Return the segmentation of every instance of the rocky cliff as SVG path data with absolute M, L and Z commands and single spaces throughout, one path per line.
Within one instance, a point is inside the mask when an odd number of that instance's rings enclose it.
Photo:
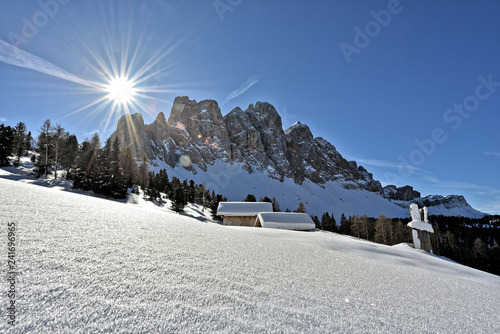
M 145 124 L 141 114 L 126 115 L 121 118 L 112 137 L 118 136 L 122 146 L 131 146 L 139 158 L 145 153 L 152 163 L 162 161 L 171 167 L 181 166 L 195 175 L 199 171 L 207 171 L 207 167 L 219 161 L 229 164 L 240 163 L 248 173 L 260 172 L 275 180 L 292 179 L 298 186 L 307 180 L 320 186 L 329 181 L 337 181 L 346 189 L 362 189 L 377 194 L 386 199 L 400 203 L 413 201 L 430 206 L 444 204 L 450 205 L 467 204 L 463 198 L 437 197 L 433 200 L 420 199 L 420 193 L 407 186 L 398 188 L 392 185 L 384 187 L 365 168 L 343 158 L 333 145 L 321 137 L 314 137 L 308 126 L 297 122 L 287 129 L 283 130 L 280 116 L 274 107 L 265 101 L 249 105 L 245 111 L 238 107 L 223 117 L 217 102 L 213 100 L 194 101 L 185 96 L 175 98 L 168 120 L 163 113 L 159 113 L 153 124 Z
M 223 117 L 216 101 L 208 100 L 197 102 L 186 97 L 176 97 L 168 121 L 161 112 L 152 124 L 146 125 L 140 114 L 125 115 L 119 120 L 117 128 L 111 139 L 118 135 L 122 146 L 132 146 L 139 157 L 145 153 L 151 161 L 160 160 L 173 167 L 181 163 L 181 157 L 189 158 L 190 163 L 182 163 L 183 167 L 195 172 L 194 165 L 205 171 L 208 165 L 212 164 L 217 160 L 244 163 L 247 171 L 251 173 L 257 171 L 268 174 L 269 177 L 280 180 L 291 178 L 298 184 L 302 184 L 306 178 L 317 184 L 322 184 L 328 181 L 346 181 L 345 187 L 366 189 L 375 192 L 384 192 L 380 182 L 373 179 L 372 175 L 354 161 L 346 161 L 332 144 L 320 137 L 314 137 L 307 125 L 297 122 L 288 129 L 283 130 L 280 116 L 274 107 L 266 102 L 258 102 L 244 110 L 236 108 Z

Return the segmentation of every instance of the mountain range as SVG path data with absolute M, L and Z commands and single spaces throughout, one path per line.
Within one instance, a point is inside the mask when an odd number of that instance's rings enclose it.
M 217 102 L 213 100 L 194 101 L 185 96 L 175 98 L 168 120 L 161 111 L 152 124 L 145 124 L 141 113 L 127 114 L 121 117 L 111 138 L 118 137 L 122 146 L 131 146 L 139 158 L 146 154 L 150 164 L 150 170 L 168 169 L 169 175 L 205 184 L 210 189 L 227 196 L 229 200 L 241 200 L 249 193 L 259 196 L 277 197 L 283 211 L 286 207 L 294 211 L 300 201 L 306 205 L 307 213 L 320 215 L 324 212 L 333 212 L 337 219 L 340 215 L 365 214 L 376 217 L 381 214 L 391 217 L 408 217 L 408 205 L 413 202 L 429 207 L 430 214 L 478 218 L 485 215 L 470 206 L 462 195 L 437 195 L 424 197 L 410 186 L 397 187 L 393 185 L 383 186 L 362 166 L 353 161 L 347 161 L 330 142 L 320 137 L 314 137 L 308 125 L 297 122 L 287 129 L 283 129 L 280 115 L 271 103 L 259 102 L 249 105 L 245 111 L 238 107 L 223 116 Z

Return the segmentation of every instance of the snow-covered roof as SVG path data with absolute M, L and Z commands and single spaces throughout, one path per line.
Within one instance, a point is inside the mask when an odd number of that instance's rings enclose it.
M 217 216 L 256 216 L 260 212 L 269 212 L 273 210 L 271 203 L 267 202 L 220 202 L 217 211 Z
M 305 213 L 297 213 L 275 212 L 262 212 L 257 215 L 256 225 L 259 221 L 262 227 L 267 228 L 285 229 L 294 230 L 311 230 L 315 228 L 315 225 L 310 216 Z

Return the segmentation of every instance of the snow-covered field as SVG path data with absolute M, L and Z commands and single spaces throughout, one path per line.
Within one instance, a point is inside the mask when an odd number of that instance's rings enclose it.
M 187 211 L 191 216 L 174 214 L 134 196 L 128 203 L 108 200 L 66 191 L 59 187 L 44 187 L 18 181 L 5 170 L 0 170 L 0 220 L 2 281 L 0 285 L 0 332 L 77 333 L 265 333 L 269 332 L 336 333 L 500 333 L 500 277 L 478 271 L 403 245 L 390 247 L 326 232 L 305 232 L 222 226 L 208 221 L 198 208 L 193 206 Z M 18 266 L 16 308 L 17 323 L 14 328 L 6 323 L 7 285 L 5 278 L 7 259 L 7 226 L 8 222 L 16 222 L 18 243 L 16 251 Z

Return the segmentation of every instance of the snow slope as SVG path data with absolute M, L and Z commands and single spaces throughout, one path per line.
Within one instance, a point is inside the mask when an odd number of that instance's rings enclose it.
M 16 222 L 18 239 L 17 326 L 6 325 L 7 293 L 0 293 L 0 332 L 13 333 L 41 332 L 144 333 L 261 333 L 278 332 L 335 333 L 498 333 L 500 329 L 500 277 L 472 269 L 402 245 L 390 247 L 326 232 L 306 232 L 223 226 L 184 215 L 177 215 L 134 196 L 128 203 L 112 201 L 7 179 L 5 173 L 0 178 L 0 225 L 5 237 L 8 222 Z M 6 239 L 0 245 L 2 278 L 6 269 Z M 3 281 L 2 290 L 8 289 Z
M 200 184 L 204 182 L 209 189 L 228 197 L 229 201 L 242 201 L 248 193 L 255 195 L 257 199 L 265 196 L 276 197 L 283 212 L 285 209 L 296 210 L 300 202 L 304 203 L 308 214 L 316 215 L 320 217 L 325 211 L 332 212 L 338 222 L 342 213 L 348 216 L 355 214 L 377 217 L 381 214 L 391 217 L 409 217 L 408 209 L 399 206 L 383 198 L 377 194 L 363 189 L 347 189 L 342 186 L 346 183 L 336 182 L 327 182 L 323 187 L 308 180 L 301 185 L 296 184 L 292 179 L 285 178 L 282 182 L 259 172 L 249 173 L 243 169 L 241 164 L 235 163 L 231 165 L 217 160 L 213 165 L 208 165 L 208 170 L 204 172 L 195 166 L 196 175 L 181 167 L 172 168 L 163 162 L 158 160 L 154 162 L 157 166 L 151 169 L 156 172 L 162 169 L 166 169 L 169 177 L 176 176 L 181 179 L 191 179 Z

